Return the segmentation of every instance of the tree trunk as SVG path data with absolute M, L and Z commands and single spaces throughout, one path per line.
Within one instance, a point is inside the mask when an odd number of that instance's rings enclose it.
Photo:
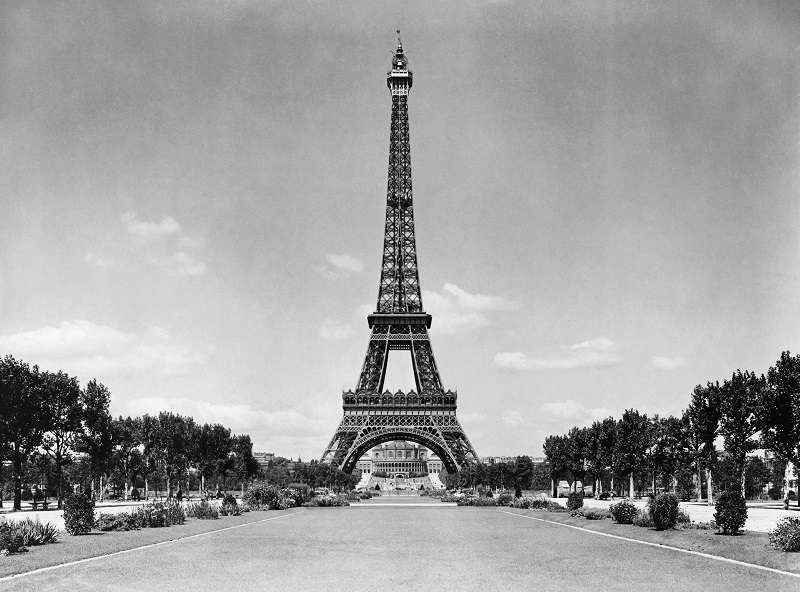
M 714 504 L 713 499 L 713 490 L 712 473 L 710 468 L 707 468 L 706 471 L 707 495 L 707 505 L 711 506 Z
M 14 498 L 13 511 L 21 511 L 21 485 L 22 487 L 21 471 L 22 457 L 20 449 L 15 444 L 14 455 Z
M 205 492 L 205 485 L 204 474 L 201 473 L 200 486 L 200 495 L 201 499 L 206 497 Z
M 90 482 L 90 489 L 91 487 L 90 494 L 90 498 L 93 502 L 94 501 L 96 496 L 95 483 L 95 479 L 93 475 Z
M 147 500 L 149 493 L 148 481 L 147 477 L 145 477 L 144 482 L 144 497 L 145 501 Z
M 556 483 L 555 479 L 551 478 L 551 498 L 555 498 L 557 494 L 556 487 Z M 788 486 L 787 489 L 788 491 Z
M 698 455 L 697 460 L 697 484 L 696 482 L 697 490 L 697 502 L 700 503 L 702 496 L 702 474 L 700 460 Z
M 55 462 L 56 467 L 57 483 L 57 507 L 59 510 L 62 509 L 63 499 L 62 480 L 61 458 L 60 455 L 56 455 Z
M 170 477 L 169 471 L 167 471 L 166 481 L 167 491 L 167 499 L 170 500 L 172 499 L 172 485 Z
M 614 483 L 614 475 L 613 470 L 611 474 L 610 486 L 610 490 L 613 492 L 615 492 Z
M 128 486 L 129 482 L 127 476 L 126 477 L 124 484 L 124 500 L 128 502 L 129 492 L 129 488 Z
M 630 474 L 629 491 L 629 496 L 632 500 L 634 496 L 634 474 L 632 470 Z

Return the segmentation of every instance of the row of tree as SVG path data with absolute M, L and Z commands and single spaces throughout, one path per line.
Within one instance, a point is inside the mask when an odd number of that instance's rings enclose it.
M 635 491 L 635 480 L 648 481 L 654 492 L 658 486 L 676 491 L 680 484 L 693 483 L 698 500 L 702 498 L 703 476 L 709 503 L 713 503 L 713 473 L 723 457 L 727 471 L 737 477 L 725 485 L 745 493 L 750 453 L 762 448 L 772 451 L 781 468 L 790 463 L 800 467 L 800 356 L 792 356 L 787 350 L 765 376 L 737 369 L 728 380 L 695 386 L 688 408 L 678 417 L 650 417 L 635 410 L 626 410 L 620 419 L 608 418 L 584 428 L 574 427 L 565 435 L 551 435 L 544 442 L 544 452 L 550 467 L 552 485 L 560 480 L 592 482 L 596 492 L 602 491 L 607 482 L 613 491 L 623 478 L 627 480 L 629 495 Z M 724 454 L 716 449 L 719 439 L 723 442 Z M 784 475 L 785 495 L 788 495 L 788 475 Z
M 103 496 L 109 479 L 123 482 L 126 499 L 134 480 L 143 480 L 146 492 L 149 478 L 164 478 L 169 497 L 181 478 L 193 472 L 200 475 L 200 488 L 204 491 L 206 479 L 215 476 L 224 480 L 232 472 L 241 482 L 255 475 L 259 467 L 252 454 L 252 444 L 248 435 L 233 435 L 229 429 L 219 424 L 198 424 L 192 418 L 170 413 L 113 419 L 109 412 L 110 392 L 104 385 L 93 379 L 82 389 L 77 379 L 62 372 L 50 373 L 7 356 L 0 360 L 0 472 L 6 459 L 10 460 L 13 474 L 14 508 L 20 510 L 25 473 L 32 467 L 39 467 L 39 474 L 53 474 L 60 508 L 65 490 L 64 469 L 79 459 L 89 472 L 91 495 Z
M 519 496 L 522 490 L 543 490 L 548 488 L 550 483 L 550 473 L 548 464 L 534 463 L 529 456 L 518 456 L 508 461 L 488 464 L 482 463 L 465 463 L 457 473 L 448 473 L 444 470 L 441 476 L 448 489 L 470 489 L 482 485 L 496 490 L 513 489 Z

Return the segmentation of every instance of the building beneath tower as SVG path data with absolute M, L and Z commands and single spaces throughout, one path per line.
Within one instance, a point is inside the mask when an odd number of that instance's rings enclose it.
M 437 474 L 441 472 L 443 465 L 438 456 L 426 448 L 414 443 L 402 441 L 393 441 L 376 446 L 360 458 L 356 466 L 362 473 L 383 473 L 393 478 L 400 477 L 409 478 L 412 474 L 416 475 L 433 473 Z

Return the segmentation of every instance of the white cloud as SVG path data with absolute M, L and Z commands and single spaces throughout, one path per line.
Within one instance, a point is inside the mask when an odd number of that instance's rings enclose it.
M 127 211 L 121 217 L 134 244 L 140 248 L 150 262 L 169 274 L 185 277 L 203 275 L 207 270 L 206 264 L 199 260 L 189 251 L 197 251 L 203 247 L 203 238 L 190 236 L 183 232 L 181 225 L 172 217 L 166 216 L 159 222 L 148 222 L 138 220 L 136 214 Z
M 139 221 L 134 213 L 127 212 L 121 216 L 122 221 L 126 223 L 127 229 L 129 233 L 135 240 L 147 242 L 164 237 L 180 233 L 181 227 L 179 223 L 171 217 L 166 216 L 158 223 Z
M 440 292 L 423 291 L 422 298 L 426 311 L 434 317 L 434 327 L 437 334 L 453 334 L 466 333 L 491 323 L 487 313 L 493 312 L 514 310 L 519 305 L 503 297 L 469 293 L 454 284 L 446 283 Z
M 0 350 L 50 371 L 62 370 L 82 378 L 128 375 L 139 372 L 152 372 L 169 375 L 187 373 L 193 365 L 204 363 L 213 351 L 211 347 L 194 346 L 176 341 L 164 327 L 153 326 L 141 333 L 127 332 L 105 325 L 101 325 L 85 320 L 64 321 L 58 326 L 48 326 L 29 331 L 0 336 Z
M 342 254 L 328 253 L 325 257 L 327 263 L 315 266 L 314 269 L 324 277 L 329 278 L 337 278 L 361 273 L 364 269 L 364 264 L 360 259 L 348 254 Z
M 102 268 L 109 268 L 114 266 L 113 261 L 109 259 L 99 257 L 90 252 L 84 256 L 84 260 L 87 264 Z
M 524 421 L 521 413 L 515 410 L 511 410 L 504 413 L 502 417 L 503 423 L 508 426 L 513 427 L 517 427 L 521 425 Z
M 571 399 L 564 401 L 544 403 L 540 408 L 541 413 L 560 419 L 581 420 L 589 420 L 591 421 L 604 419 L 612 415 L 612 411 L 606 408 L 601 407 L 595 408 L 588 408 L 584 405 Z
M 536 357 L 531 357 L 521 352 L 502 352 L 495 355 L 494 362 L 495 366 L 504 370 L 516 372 L 526 372 L 547 369 L 565 369 L 603 368 L 617 364 L 622 361 L 616 346 L 611 340 L 604 337 L 600 337 L 595 339 L 549 351 L 541 352 Z
M 686 366 L 687 363 L 685 359 L 679 357 L 669 358 L 671 357 L 652 356 L 649 368 L 661 370 L 674 370 Z
M 331 318 L 326 318 L 320 327 L 318 333 L 321 338 L 330 341 L 339 341 L 347 339 L 356 333 L 353 327 L 349 325 L 345 325 Z

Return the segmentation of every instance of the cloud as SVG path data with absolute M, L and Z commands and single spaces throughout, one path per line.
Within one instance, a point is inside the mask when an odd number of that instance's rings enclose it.
M 364 268 L 363 262 L 359 259 L 348 254 L 340 254 L 328 253 L 325 257 L 327 263 L 315 266 L 314 269 L 324 277 L 329 278 L 334 278 L 353 275 L 363 272 Z
M 326 318 L 320 327 L 318 333 L 322 339 L 330 341 L 339 341 L 347 339 L 355 334 L 355 330 L 352 326 L 343 324 L 331 318 Z
M 485 422 L 488 418 L 484 415 L 479 413 L 459 413 L 458 416 L 459 421 L 464 424 L 477 424 Z
M 582 404 L 571 399 L 564 401 L 545 403 L 540 407 L 540 412 L 546 415 L 560 419 L 581 420 L 588 420 L 593 421 L 607 418 L 613 414 L 611 410 L 602 407 L 594 408 L 588 408 Z
M 434 318 L 434 327 L 437 334 L 457 334 L 466 333 L 491 323 L 487 313 L 514 310 L 518 307 L 517 303 L 500 296 L 495 296 L 480 294 L 472 294 L 451 283 L 446 283 L 440 292 L 423 291 L 422 297 L 425 308 Z
M 172 217 L 166 216 L 158 223 L 139 221 L 134 213 L 127 212 L 120 217 L 126 224 L 129 234 L 136 240 L 147 242 L 164 237 L 180 233 L 181 227 L 179 223 Z
M 515 410 L 509 410 L 503 414 L 502 419 L 504 424 L 511 427 L 518 427 L 524 423 L 521 413 Z
M 515 372 L 527 372 L 545 369 L 560 369 L 564 370 L 579 369 L 601 368 L 615 365 L 622 361 L 615 345 L 611 340 L 604 337 L 600 337 L 595 339 L 545 352 L 533 357 L 521 352 L 502 352 L 495 355 L 494 365 L 500 369 Z
M 60 370 L 83 377 L 101 377 L 125 375 L 142 372 L 170 375 L 188 373 L 192 367 L 208 360 L 213 348 L 208 346 L 194 346 L 179 342 L 173 338 L 167 329 L 154 325 L 139 333 L 123 331 L 110 326 L 97 324 L 86 320 L 62 321 L 59 326 L 47 326 L 29 331 L 0 336 L 0 350 L 50 371 Z
M 173 217 L 166 216 L 159 222 L 138 221 L 136 214 L 128 212 L 121 216 L 133 243 L 144 253 L 147 260 L 169 274 L 184 277 L 198 276 L 204 274 L 207 270 L 206 264 L 196 258 L 192 251 L 197 251 L 203 247 L 203 238 L 186 235 L 181 226 Z
M 653 356 L 649 365 L 648 368 L 662 370 L 674 370 L 686 366 L 687 363 L 685 359 L 678 357 L 671 358 L 669 357 Z
M 90 252 L 84 256 L 84 260 L 87 264 L 102 268 L 109 268 L 114 266 L 113 261 L 109 259 L 99 257 Z

